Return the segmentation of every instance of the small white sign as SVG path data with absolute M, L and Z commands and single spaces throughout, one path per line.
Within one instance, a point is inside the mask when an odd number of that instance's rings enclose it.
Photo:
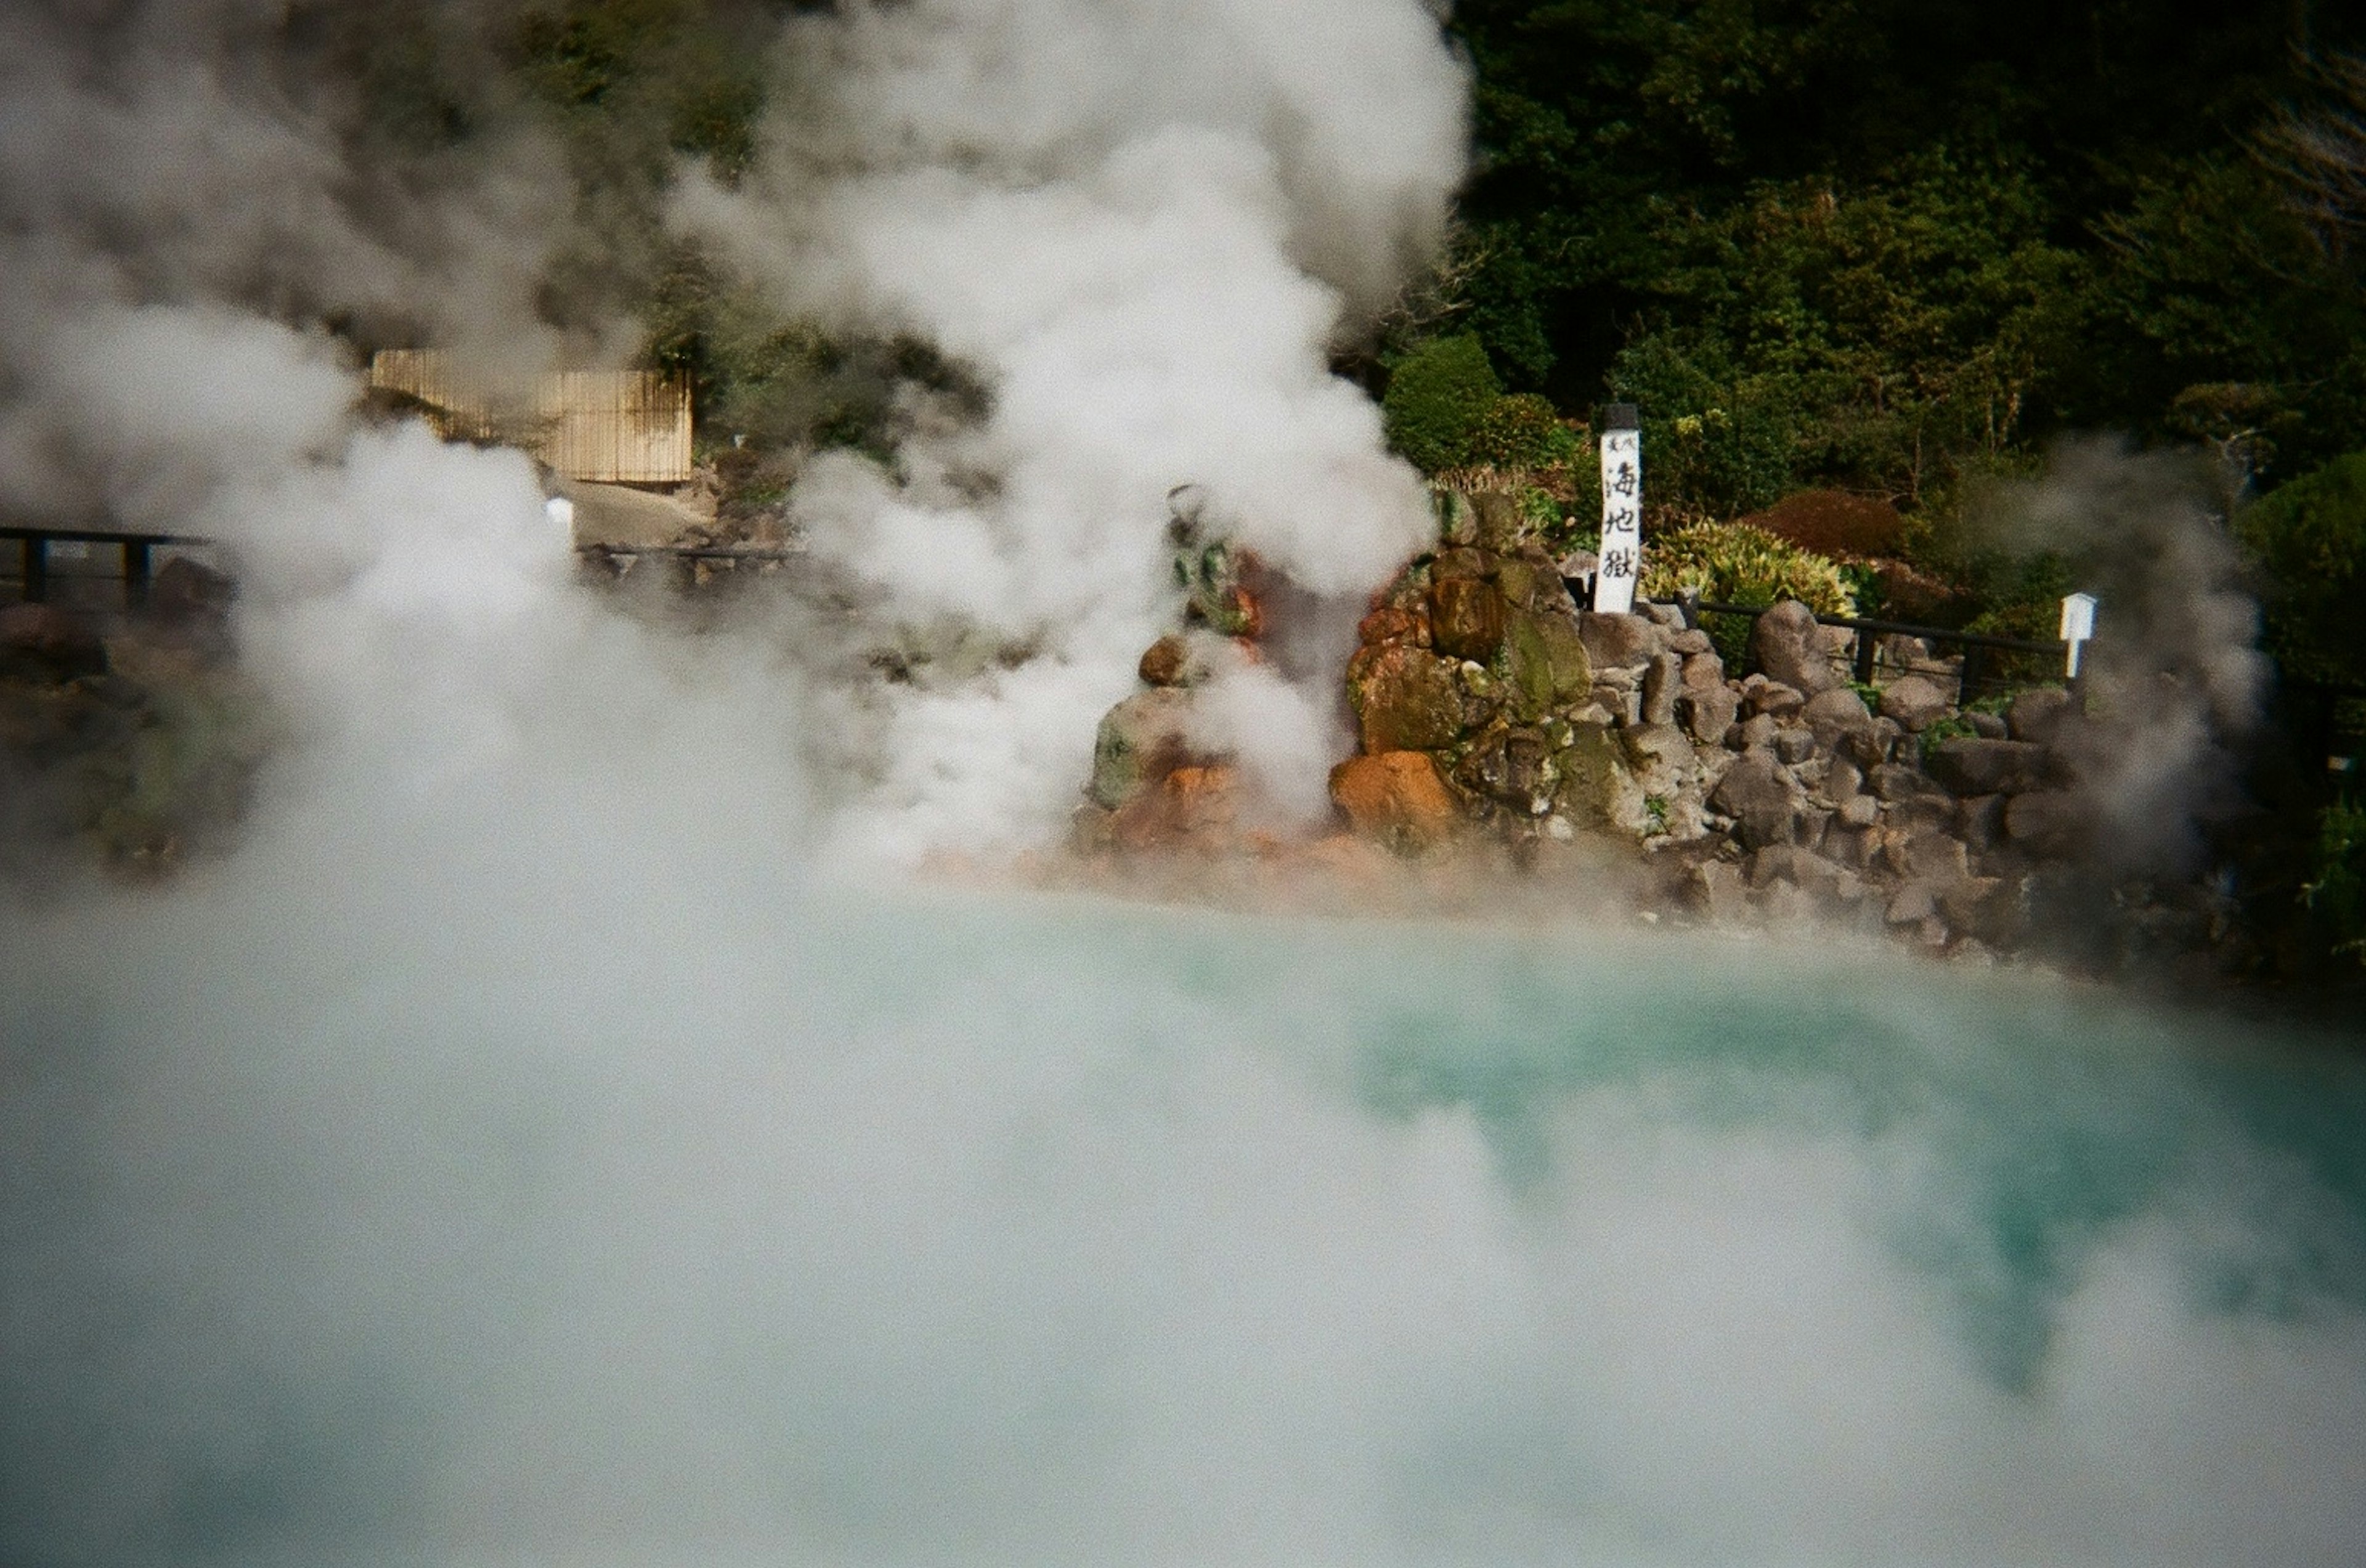
M 2075 592 L 2063 598 L 2059 637 L 2067 644 L 2066 671 L 2067 677 L 2074 679 L 2079 674 L 2083 644 L 2092 638 L 2098 600 L 2095 595 L 2084 592 Z
M 1597 613 L 1630 613 L 1640 571 L 1641 542 L 1639 525 L 1641 492 L 1639 431 L 1630 427 L 1605 429 L 1600 445 L 1603 505 L 1603 518 L 1593 606 Z

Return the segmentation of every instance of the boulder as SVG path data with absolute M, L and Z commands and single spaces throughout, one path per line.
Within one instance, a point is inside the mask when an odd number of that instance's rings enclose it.
M 1872 728 L 1874 718 L 1856 692 L 1843 685 L 1820 694 L 1806 703 L 1799 716 L 1821 749 L 1833 750 L 1844 735 Z
M 1461 816 L 1456 802 L 1432 758 L 1421 751 L 1398 750 L 1351 758 L 1333 768 L 1329 782 L 1331 797 L 1356 832 L 1403 852 L 1417 852 L 1447 841 L 1459 829 Z
M 1619 732 L 1619 740 L 1633 775 L 1647 795 L 1669 800 L 1697 778 L 1700 767 L 1691 740 L 1672 725 L 1646 725 L 1628 728 Z
M 1745 849 L 1758 849 L 1771 843 L 1789 842 L 1795 838 L 1803 797 L 1795 782 L 1781 770 L 1771 752 L 1754 750 L 1745 754 L 1725 772 L 1708 798 L 1708 806 L 1735 820 L 1737 837 Z
M 1957 795 L 2015 795 L 2039 788 L 2043 781 L 2045 749 L 2030 742 L 1971 738 L 1944 739 L 1928 750 L 1923 763 L 1931 778 Z
M 1365 616 L 1357 628 L 1358 645 L 1376 647 L 1399 642 L 1408 642 L 1425 648 L 1432 644 L 1427 615 L 1418 610 L 1383 604 Z
M 1974 711 L 1965 714 L 1964 718 L 1971 727 L 1975 734 L 1980 738 L 1995 739 L 2011 739 L 2008 722 L 2000 716 L 1989 713 Z
M 1741 867 L 1729 861 L 1711 859 L 1690 867 L 1683 891 L 1683 901 L 1698 916 L 1714 922 L 1730 922 L 1745 917 L 1749 910 L 1746 878 Z
M 1580 633 L 1586 652 L 1595 669 L 1640 665 L 1667 647 L 1667 633 L 1653 622 L 1640 615 L 1585 612 L 1580 617 Z
M 2046 791 L 2025 792 L 2007 801 L 2002 817 L 2007 841 L 2031 854 L 2050 857 L 2068 856 L 2079 852 L 2090 829 L 2090 816 L 2082 801 L 2073 791 Z
M 1508 611 L 1499 665 L 1508 686 L 1507 696 L 1512 714 L 1523 723 L 1538 722 L 1552 708 L 1583 699 L 1593 687 L 1592 666 L 1581 639 L 1567 618 L 1515 607 Z
M 1946 694 L 1934 682 L 1920 675 L 1907 674 L 1890 682 L 1879 694 L 1879 713 L 1899 724 L 1907 732 L 1919 733 L 1946 715 L 1952 705 Z
M 2005 841 L 2006 832 L 2004 820 L 2008 798 L 2000 795 L 1968 797 L 1960 803 L 1956 832 L 1972 851 L 1985 852 L 1996 849 Z
M 1900 764 L 1882 763 L 1866 770 L 1866 784 L 1873 793 L 1885 803 L 1898 803 L 1917 797 L 1938 797 L 1953 811 L 1952 802 L 1945 800 L 1946 792 L 1930 778 L 1918 771 Z
M 1205 666 L 1196 666 L 1184 637 L 1171 634 L 1160 637 L 1144 651 L 1138 665 L 1138 676 L 1146 684 L 1155 688 L 1189 686 L 1206 677 Z
M 54 606 L 43 604 L 18 604 L 0 610 L 0 677 L 39 684 L 62 683 L 84 677 L 104 674 L 108 670 L 108 657 L 100 637 L 79 620 Z
M 1961 879 L 1968 874 L 1968 860 L 1964 843 L 1935 824 L 1918 827 L 1909 832 L 1904 849 L 1908 873 L 1914 877 L 1946 882 Z
M 1239 777 L 1235 767 L 1219 764 L 1185 764 L 1167 773 L 1152 787 L 1142 791 L 1117 812 L 1110 829 L 1116 842 L 1130 850 L 1219 846 L 1232 838 L 1238 816 Z
M 1208 760 L 1196 756 L 1189 737 L 1192 708 L 1188 693 L 1177 688 L 1161 687 L 1134 694 L 1115 705 L 1103 717 L 1096 739 L 1093 775 L 1087 791 L 1094 802 L 1106 808 L 1120 809 L 1177 767 Z
M 2069 693 L 2057 688 L 2037 688 L 2021 693 L 2012 702 L 2005 716 L 2011 739 L 2042 745 L 2049 744 L 2074 705 Z
M 1756 617 L 1750 641 L 1751 656 L 1757 668 L 1770 678 L 1811 697 L 1842 683 L 1831 666 L 1822 633 L 1811 609 L 1802 602 L 1791 600 L 1779 603 Z
M 1575 725 L 1571 740 L 1555 757 L 1560 779 L 1554 800 L 1557 812 L 1581 827 L 1641 837 L 1652 829 L 1646 791 L 1638 780 L 1618 739 L 1606 726 Z
M 1966 877 L 1945 887 L 1938 897 L 1938 912 L 1953 931 L 1993 948 L 2008 948 L 2017 944 L 2026 926 L 2026 912 L 2021 888 L 2012 881 L 1986 877 Z
M 1653 657 L 1647 667 L 1642 682 L 1639 710 L 1642 723 L 1651 726 L 1670 726 L 1675 722 L 1675 702 L 1681 689 L 1684 660 L 1674 652 L 1663 652 Z
M 1453 577 L 1434 581 L 1430 590 L 1430 619 L 1433 647 L 1449 657 L 1486 662 L 1493 660 L 1504 637 L 1506 607 L 1504 596 L 1494 584 L 1479 578 Z
M 1674 704 L 1675 716 L 1696 742 L 1705 745 L 1720 745 L 1727 731 L 1732 727 L 1739 705 L 1739 697 L 1721 682 L 1714 686 L 1699 687 L 1686 686 Z
M 1788 765 L 1797 765 L 1807 761 L 1815 754 L 1816 739 L 1812 732 L 1803 728 L 1786 727 L 1778 728 L 1773 742 L 1774 750 L 1779 761 Z
M 1690 659 L 1696 656 L 1714 654 L 1714 642 L 1706 631 L 1694 627 L 1673 633 L 1667 643 L 1670 650 Z
M 1745 685 L 1744 707 L 1752 715 L 1768 714 L 1779 720 L 1787 719 L 1804 709 L 1807 698 L 1799 690 L 1782 682 L 1753 678 L 1752 682 Z
M 1455 779 L 1472 793 L 1493 799 L 1525 815 L 1537 815 L 1549 804 L 1545 770 L 1549 750 L 1544 736 L 1533 729 L 1519 728 L 1495 731 L 1471 749 L 1455 771 Z
M 1349 666 L 1349 700 L 1358 718 L 1364 750 L 1369 753 L 1435 749 L 1451 744 L 1465 727 L 1463 702 L 1455 662 L 1405 643 L 1360 650 Z
M 175 556 L 157 571 L 150 586 L 144 613 L 152 620 L 175 626 L 226 620 L 238 593 L 236 580 L 185 556 Z

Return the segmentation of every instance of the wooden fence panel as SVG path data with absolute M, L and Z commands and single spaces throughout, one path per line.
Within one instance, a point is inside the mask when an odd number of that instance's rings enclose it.
M 528 407 L 513 408 L 454 372 L 447 355 L 434 350 L 383 350 L 372 357 L 370 387 L 401 394 L 427 405 L 440 432 L 450 439 L 504 442 L 528 450 L 566 478 L 603 482 L 678 483 L 693 475 L 691 397 L 687 382 L 646 371 L 557 371 L 537 378 Z

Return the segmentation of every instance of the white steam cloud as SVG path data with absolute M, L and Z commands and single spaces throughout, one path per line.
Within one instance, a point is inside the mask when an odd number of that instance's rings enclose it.
M 799 298 L 929 333 L 994 379 L 989 423 L 923 435 L 895 479 L 849 461 L 817 467 L 798 494 L 820 553 L 917 626 L 949 614 L 1036 647 L 1017 667 L 896 694 L 858 788 L 812 770 L 860 708 L 764 636 L 666 637 L 579 592 L 526 460 L 345 423 L 354 381 L 299 294 L 392 299 L 433 321 L 434 289 L 343 190 L 336 115 L 261 65 L 276 5 L 12 12 L 0 243 L 0 504 L 210 532 L 242 561 L 242 652 L 289 726 L 241 850 L 162 890 L 0 888 L 0 1556 L 41 1568 L 192 1563 L 2103 1562 L 2352 1564 L 2366 1541 L 2366 1206 L 2356 1067 L 2212 1022 L 2195 1034 L 2013 977 L 1898 985 L 1892 960 L 1126 912 L 1104 906 L 855 897 L 812 875 L 817 844 L 900 854 L 1039 831 L 1082 773 L 1091 721 L 1163 617 L 1164 491 L 1187 477 L 1309 590 L 1354 592 L 1408 537 L 1411 479 L 1380 456 L 1373 414 L 1322 371 L 1326 338 L 1425 241 L 1456 159 L 1459 85 L 1419 5 L 868 7 L 793 28 L 785 48 L 851 118 L 798 169 L 791 127 L 748 194 L 685 198 L 684 220 L 731 231 Z M 1270 670 L 1222 688 L 1215 705 L 1287 787 L 1319 768 L 1322 708 Z M 453 172 L 454 211 L 492 210 L 490 172 Z M 455 321 L 508 286 L 456 281 Z
M 792 501 L 817 551 L 885 595 L 881 614 L 921 623 L 947 615 L 1035 649 L 1037 658 L 963 691 L 915 694 L 898 703 L 885 750 L 931 765 L 900 772 L 856 832 L 893 852 L 1045 833 L 1072 801 L 1098 711 L 1127 690 L 1134 659 L 1174 617 L 1164 498 L 1179 482 L 1201 484 L 1220 524 L 1306 590 L 1360 596 L 1425 539 L 1429 524 L 1415 475 L 1383 451 L 1377 409 L 1326 367 L 1326 350 L 1436 242 L 1463 165 L 1463 76 L 1419 0 L 1138 0 L 1117 6 L 1011 0 L 927 0 L 908 6 L 856 9 L 790 29 L 785 67 L 800 85 L 754 176 L 737 193 L 693 182 L 678 203 L 685 226 L 721 237 L 795 310 L 843 326 L 911 333 L 983 370 L 995 400 L 986 424 L 907 445 L 904 483 L 851 458 L 820 466 Z M 1293 805 L 1317 799 L 1331 717 L 1319 729 L 1235 736 Z

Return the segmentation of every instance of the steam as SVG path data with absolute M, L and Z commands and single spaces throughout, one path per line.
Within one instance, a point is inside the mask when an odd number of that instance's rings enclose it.
M 994 392 L 984 423 L 916 437 L 900 455 L 902 473 L 822 464 L 792 498 L 817 551 L 881 594 L 878 615 L 918 622 L 949 615 L 1036 655 L 963 691 L 914 694 L 889 718 L 890 754 L 939 760 L 924 778 L 905 774 L 856 829 L 893 853 L 1046 831 L 1072 798 L 1097 714 L 1128 689 L 1137 655 L 1176 615 L 1165 537 L 1166 492 L 1184 480 L 1202 485 L 1217 524 L 1308 591 L 1360 597 L 1425 538 L 1429 523 L 1414 472 L 1384 453 L 1376 408 L 1325 367 L 1328 348 L 1436 243 L 1462 164 L 1462 76 L 1416 0 L 1096 5 L 933 0 L 896 8 L 858 7 L 790 29 L 785 73 L 809 89 L 791 97 L 755 175 L 736 193 L 692 181 L 677 204 L 684 226 L 724 240 L 794 310 L 844 327 L 913 333 L 978 368 Z M 1277 748 L 1247 729 L 1235 738 L 1291 803 L 1319 802 L 1323 750 L 1298 723 Z
M 987 655 L 873 698 L 771 627 L 666 636 L 578 592 L 527 460 L 349 421 L 354 372 L 322 321 L 343 307 L 518 329 L 545 197 L 529 130 L 407 183 L 359 178 L 347 111 L 277 32 L 283 9 L 231 5 L 12 9 L 0 138 L 0 505 L 207 532 L 238 553 L 242 654 L 290 729 L 240 852 L 162 891 L 0 889 L 0 1550 L 9 1562 L 1912 1561 L 2355 1562 L 2366 1532 L 2366 1211 L 2355 1139 L 2366 1086 L 2308 1040 L 2158 1020 L 2021 978 L 1895 980 L 1891 959 L 1489 931 L 1296 923 L 849 890 L 817 863 L 1040 837 L 1082 769 L 1092 719 L 1165 617 L 1163 495 L 1181 477 L 1310 593 L 1356 593 L 1411 536 L 1411 477 L 1380 456 L 1372 412 L 1323 371 L 1324 346 L 1427 239 L 1456 159 L 1459 82 L 1425 7 L 1408 4 L 862 7 L 789 28 L 785 119 L 749 187 L 683 193 L 682 224 L 730 236 L 789 299 L 871 327 L 919 330 L 986 370 L 997 398 L 982 424 L 926 414 L 897 464 L 817 463 L 795 502 L 856 613 Z M 1209 706 L 1309 804 L 1325 712 L 1285 660 L 1236 671 Z
M 2062 448 L 2041 482 L 2004 492 L 1995 519 L 2020 546 L 2060 551 L 2086 576 L 2078 586 L 2099 594 L 2103 619 L 2084 661 L 2094 722 L 2074 739 L 2080 788 L 2101 824 L 2100 862 L 2138 874 L 2191 874 L 2205 855 L 2204 829 L 2243 809 L 2243 755 L 2260 721 L 2270 666 L 2257 646 L 2259 609 L 2243 582 L 2242 565 L 2207 473 L 2198 457 L 2181 453 L 2133 454 L 2107 441 Z
M 173 901 L 49 914 L 0 926 L 0 1118 L 13 1156 L 0 1175 L 0 1555 L 33 1563 L 484 1562 L 2057 1562 L 2344 1563 L 2366 1537 L 2366 1225 L 2354 1131 L 2366 1091 L 2354 1066 L 2220 1020 L 2180 1029 L 2098 999 L 1938 975 L 1898 988 L 1887 959 L 1427 931 L 846 897 L 800 884 L 760 824 L 631 809 L 663 768 L 532 747 L 460 784 L 415 776 L 265 843 Z M 728 759 L 725 714 L 694 708 L 659 738 L 706 765 Z

